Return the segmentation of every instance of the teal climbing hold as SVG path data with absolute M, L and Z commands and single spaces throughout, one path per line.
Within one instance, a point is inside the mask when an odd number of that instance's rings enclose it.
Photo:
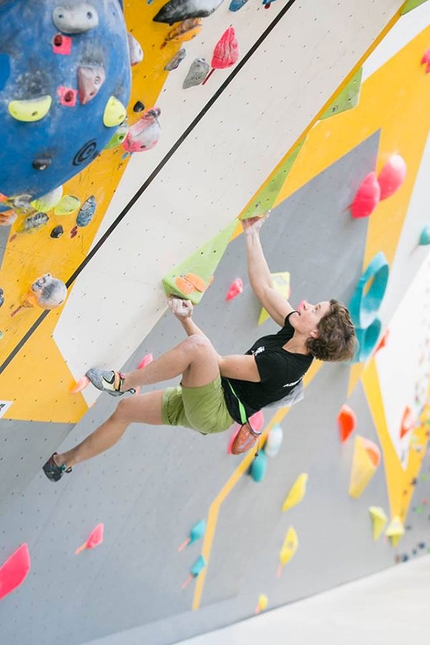
M 206 521 L 203 519 L 195 524 L 191 529 L 188 537 L 182 544 L 179 548 L 177 552 L 181 552 L 184 548 L 202 538 L 206 530 Z
M 193 565 L 192 565 L 190 569 L 190 573 L 193 577 L 197 577 L 201 572 L 207 565 L 207 563 L 204 557 L 205 556 L 200 555 Z
M 381 330 L 381 321 L 377 318 L 375 318 L 370 325 L 365 328 L 356 328 L 357 349 L 352 360 L 353 363 L 360 362 L 364 362 L 369 358 L 377 344 Z
M 386 258 L 383 252 L 379 252 L 371 261 L 359 281 L 349 305 L 349 308 L 352 320 L 355 326 L 363 329 L 369 326 L 375 319 L 382 302 L 387 286 L 389 274 L 389 266 Z M 367 291 L 365 290 L 370 283 L 370 285 Z
M 267 457 L 264 451 L 260 451 L 252 463 L 250 469 L 250 474 L 253 480 L 258 483 L 264 479 L 266 473 L 267 467 Z
M 408 0 L 404 6 L 401 11 L 402 16 L 403 15 L 411 11 L 421 5 L 428 0 Z
M 327 109 L 320 117 L 320 119 L 325 119 L 356 107 L 359 101 L 359 96 L 363 69 L 361 67 L 338 95 Z
M 91 4 L 84 2 L 77 2 L 73 7 L 59 6 L 55 7 L 53 11 L 52 18 L 53 22 L 57 29 L 66 34 L 77 34 L 84 33 L 98 26 L 99 22 L 98 14 L 95 8 Z
M 430 244 L 430 226 L 426 226 L 422 231 L 420 235 L 419 241 L 419 245 L 425 246 Z

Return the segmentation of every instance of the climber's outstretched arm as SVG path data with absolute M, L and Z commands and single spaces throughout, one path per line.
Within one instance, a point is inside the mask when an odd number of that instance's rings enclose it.
M 259 232 L 261 227 L 268 216 L 268 213 L 264 216 L 251 218 L 241 221 L 245 235 L 247 248 L 248 270 L 248 274 L 253 291 L 263 306 L 275 322 L 281 326 L 284 325 L 285 317 L 294 310 L 290 303 L 286 300 L 274 289 L 270 271 L 265 258 L 261 244 Z

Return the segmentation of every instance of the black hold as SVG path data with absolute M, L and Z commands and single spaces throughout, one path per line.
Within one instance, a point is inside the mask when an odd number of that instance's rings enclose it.
M 412 530 L 412 526 L 411 525 L 407 525 L 406 527 L 405 525 L 405 530 L 408 531 Z
M 426 543 L 424 542 L 420 542 L 418 545 L 419 548 L 421 549 L 425 549 L 426 547 Z
M 145 109 L 145 105 L 140 101 L 139 100 L 134 104 L 133 109 L 133 111 L 136 112 L 141 112 Z
M 413 478 L 410 483 L 411 486 L 416 486 L 418 482 L 418 479 L 417 478 Z
M 39 170 L 41 171 L 45 170 L 51 165 L 52 159 L 49 157 L 39 157 L 32 162 L 32 165 L 35 170 Z
M 63 235 L 64 231 L 63 227 L 60 225 L 53 228 L 50 234 L 50 237 L 56 239 L 60 238 Z
M 412 552 L 413 555 L 416 555 L 417 554 L 417 550 L 415 549 L 413 549 Z
M 154 17 L 152 21 L 165 23 L 172 25 L 177 22 L 193 18 L 202 18 L 210 16 L 221 4 L 224 0 L 169 0 L 158 12 Z
M 4 290 L 0 288 L 0 308 L 4 303 Z
M 403 562 L 407 562 L 409 560 L 409 556 L 405 554 L 402 557 L 401 561 Z

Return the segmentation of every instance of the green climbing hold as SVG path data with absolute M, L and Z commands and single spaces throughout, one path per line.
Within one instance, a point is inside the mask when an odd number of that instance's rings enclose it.
M 35 122 L 40 120 L 48 114 L 52 103 L 52 97 L 48 95 L 36 99 L 22 100 L 15 100 L 10 102 L 8 106 L 8 110 L 11 116 L 15 119 L 24 122 Z
M 115 133 L 105 147 L 105 149 L 110 149 L 115 148 L 121 145 L 126 137 L 128 132 L 128 127 L 126 122 L 123 122 L 118 128 Z
M 411 11 L 421 5 L 428 0 L 408 0 L 404 6 L 401 11 L 402 16 L 403 15 Z
M 282 161 L 272 178 L 256 197 L 248 207 L 245 212 L 240 218 L 241 220 L 263 215 L 267 211 L 272 208 L 298 155 L 305 140 L 303 138 L 297 145 L 288 157 Z
M 362 68 L 360 68 L 348 83 L 337 96 L 333 102 L 328 108 L 320 117 L 321 120 L 332 116 L 356 107 L 359 101 L 359 97 L 362 75 Z
M 217 236 L 199 249 L 182 263 L 174 268 L 162 281 L 167 296 L 172 295 L 188 299 L 194 304 L 198 304 L 207 288 L 210 284 L 213 274 L 221 259 L 230 240 L 231 236 L 237 225 L 237 221 L 233 220 L 231 224 L 220 232 Z
M 117 127 L 125 120 L 126 116 L 126 109 L 122 103 L 115 97 L 111 96 L 107 102 L 105 108 L 103 116 L 103 122 L 106 127 Z

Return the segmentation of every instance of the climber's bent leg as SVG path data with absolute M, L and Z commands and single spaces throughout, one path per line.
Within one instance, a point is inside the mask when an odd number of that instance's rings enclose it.
M 94 386 L 101 390 L 117 396 L 120 390 L 124 392 L 138 387 L 156 383 L 171 379 L 181 375 L 183 384 L 188 387 L 199 387 L 210 382 L 219 375 L 218 362 L 218 355 L 207 337 L 203 334 L 196 334 L 188 337 L 178 345 L 142 369 L 123 374 L 92 369 L 87 372 L 87 376 Z

